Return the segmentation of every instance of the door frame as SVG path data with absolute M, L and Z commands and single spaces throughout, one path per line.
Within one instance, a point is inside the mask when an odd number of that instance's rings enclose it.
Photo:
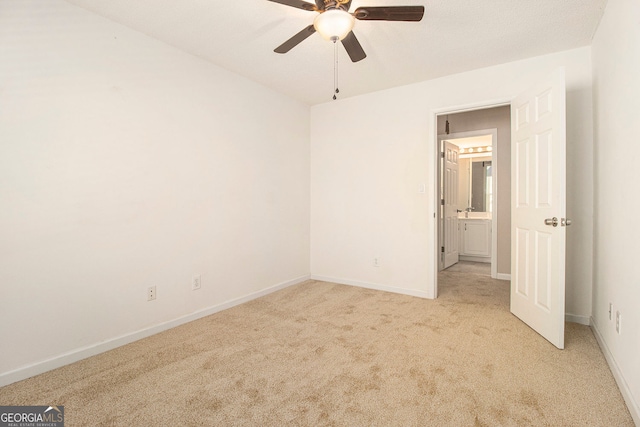
M 491 278 L 497 278 L 497 221 L 498 217 L 497 202 L 497 182 L 499 174 L 497 135 L 497 128 L 484 129 L 447 134 L 441 134 L 437 136 L 438 139 L 437 143 L 440 148 L 443 140 L 452 140 L 460 138 L 464 138 L 488 135 L 492 135 L 492 150 L 491 154 L 492 160 L 492 191 L 494 196 L 492 201 L 491 242 Z M 444 229 L 441 224 L 442 220 L 440 211 L 443 207 L 438 203 L 439 210 L 437 214 L 439 230 L 438 237 L 441 243 L 439 246 L 444 245 Z M 443 174 L 439 171 L 437 179 L 443 179 Z M 438 266 L 439 269 L 444 265 L 439 261 Z M 438 165 L 440 166 L 442 162 L 439 160 Z M 436 198 L 442 195 L 437 194 Z M 442 185 L 438 185 L 439 190 Z M 442 257 L 438 257 L 440 261 Z
M 512 102 L 511 98 L 504 98 L 484 102 L 439 108 L 431 110 L 432 136 L 432 162 L 431 166 L 433 173 L 433 210 L 434 221 L 433 225 L 434 247 L 434 256 L 432 257 L 434 277 L 433 278 L 433 288 L 428 293 L 430 298 L 436 299 L 438 295 L 438 277 L 440 261 L 440 216 L 441 212 L 440 197 L 440 171 L 441 167 L 440 144 L 437 125 L 438 116 L 481 110 L 505 106 L 511 106 Z M 493 270 L 495 265 L 497 277 L 497 220 L 492 225 L 492 278 L 494 274 Z M 497 219 L 497 211 L 495 208 L 497 205 L 497 197 L 494 197 L 494 211 Z M 495 155 L 494 159 L 497 159 L 497 145 L 494 149 Z M 497 175 L 497 165 L 494 170 Z M 497 178 L 495 184 L 497 188 Z M 460 132 L 456 134 L 461 134 L 464 132 Z

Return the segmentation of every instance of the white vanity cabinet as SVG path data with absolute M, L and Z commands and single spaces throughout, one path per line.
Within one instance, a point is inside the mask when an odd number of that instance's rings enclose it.
M 459 220 L 459 256 L 464 260 L 486 262 L 491 262 L 491 219 L 476 219 L 464 218 Z

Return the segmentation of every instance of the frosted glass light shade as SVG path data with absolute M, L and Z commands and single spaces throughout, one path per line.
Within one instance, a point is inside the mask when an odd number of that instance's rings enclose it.
M 339 9 L 331 9 L 319 14 L 314 21 L 314 26 L 317 32 L 324 38 L 328 40 L 332 40 L 335 38 L 342 40 L 347 36 L 354 26 L 355 18 L 349 13 Z

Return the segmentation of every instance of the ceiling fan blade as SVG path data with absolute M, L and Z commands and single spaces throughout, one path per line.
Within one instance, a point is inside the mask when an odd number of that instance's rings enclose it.
M 373 20 L 396 21 L 420 21 L 424 14 L 424 6 L 390 6 L 386 7 L 358 7 L 353 14 L 356 19 L 363 20 Z
M 325 7 L 324 0 L 315 0 L 315 3 L 318 10 L 324 10 Z
M 287 52 L 307 38 L 311 35 L 316 31 L 313 25 L 309 25 L 309 26 L 305 28 L 278 47 L 274 51 L 274 52 L 283 54 Z
M 309 11 L 316 11 L 316 7 L 314 4 L 307 2 L 303 0 L 267 0 L 277 3 Z
M 341 41 L 344 47 L 352 61 L 353 62 L 357 62 L 367 57 L 361 45 L 352 31 Z

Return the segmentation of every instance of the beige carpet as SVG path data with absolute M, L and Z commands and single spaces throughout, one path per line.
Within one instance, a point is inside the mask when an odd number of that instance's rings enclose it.
M 491 263 L 486 263 L 466 261 L 460 261 L 446 269 L 447 272 L 456 272 L 477 274 L 481 274 L 487 276 L 491 276 Z
M 269 426 L 287 425 L 386 426 L 522 426 L 529 425 L 570 426 L 634 426 L 630 416 L 589 327 L 567 323 L 565 351 L 558 351 L 508 312 L 508 283 L 477 275 L 444 272 L 440 281 L 441 297 L 435 301 L 341 285 L 311 281 L 34 378 L 0 388 L 0 405 L 65 405 L 66 426 L 133 426 L 246 425 Z

